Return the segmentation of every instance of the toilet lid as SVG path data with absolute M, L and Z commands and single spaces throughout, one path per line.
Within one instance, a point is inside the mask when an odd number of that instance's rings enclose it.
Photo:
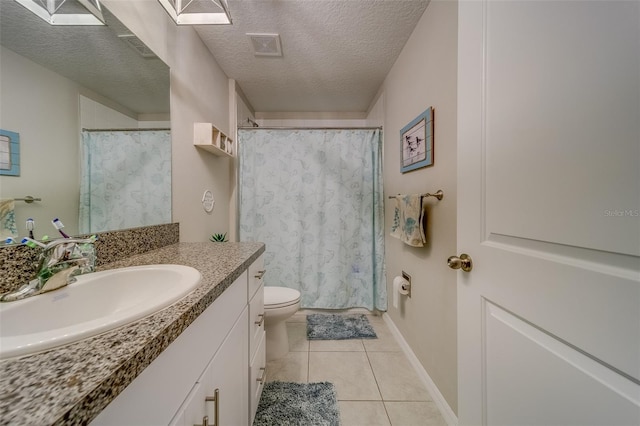
M 284 287 L 270 286 L 264 286 L 264 304 L 266 309 L 271 308 L 275 308 L 292 305 L 299 302 L 300 298 L 300 292 L 294 289 Z

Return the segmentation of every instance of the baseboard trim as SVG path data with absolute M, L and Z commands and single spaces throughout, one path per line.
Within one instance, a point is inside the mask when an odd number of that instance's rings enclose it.
M 401 347 L 409 361 L 416 371 L 420 379 L 426 387 L 434 402 L 439 409 L 444 419 L 449 426 L 458 426 L 458 418 L 448 404 L 445 399 L 404 338 L 389 315 L 385 312 L 382 317 Z

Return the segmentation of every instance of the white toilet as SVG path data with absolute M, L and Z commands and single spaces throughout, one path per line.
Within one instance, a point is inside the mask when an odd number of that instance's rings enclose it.
M 264 286 L 264 312 L 266 339 L 266 357 L 267 361 L 283 357 L 289 352 L 288 338 L 286 326 L 286 320 L 299 310 L 300 304 L 300 292 L 294 289 L 284 287 L 272 286 Z

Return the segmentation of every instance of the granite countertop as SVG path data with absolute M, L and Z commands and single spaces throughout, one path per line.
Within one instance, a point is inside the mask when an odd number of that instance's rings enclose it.
M 194 267 L 202 273 L 202 280 L 196 289 L 184 298 L 164 310 L 125 326 L 81 341 L 33 355 L 7 359 L 0 362 L 0 424 L 15 425 L 86 424 L 98 414 L 136 377 L 244 271 L 264 250 L 264 244 L 260 243 L 178 243 L 97 268 L 103 270 L 129 266 L 152 264 L 180 264 Z

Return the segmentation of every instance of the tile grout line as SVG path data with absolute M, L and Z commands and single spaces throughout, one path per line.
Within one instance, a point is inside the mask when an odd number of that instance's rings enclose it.
M 366 357 L 370 367 L 379 392 L 382 404 L 386 415 L 390 425 L 393 426 L 389 415 L 383 394 L 380 388 L 380 386 L 370 359 L 369 356 L 369 352 L 364 344 L 364 342 L 361 343 L 363 344 L 365 351 Z
M 311 382 L 310 381 L 310 367 L 311 361 L 310 357 L 311 353 L 310 342 L 308 338 L 308 336 L 306 332 L 306 325 L 305 328 L 305 339 L 307 343 L 306 347 L 307 349 L 307 383 Z M 307 323 L 307 315 L 305 315 L 305 326 Z
M 306 347 L 308 348 L 307 353 L 307 383 L 311 382 L 310 381 L 310 367 L 311 361 L 310 357 L 311 353 L 310 348 L 310 344 Z

